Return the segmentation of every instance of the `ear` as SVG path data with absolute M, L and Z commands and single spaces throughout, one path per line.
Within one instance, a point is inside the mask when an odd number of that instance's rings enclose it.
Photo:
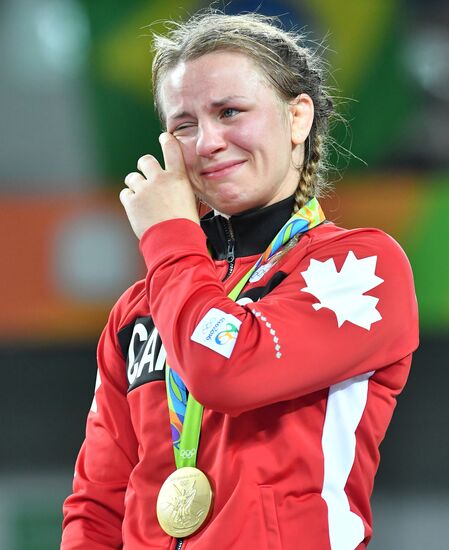
M 303 93 L 296 97 L 289 105 L 289 113 L 291 124 L 291 140 L 293 145 L 303 144 L 306 140 L 310 132 L 314 118 L 314 106 L 313 101 L 308 94 Z

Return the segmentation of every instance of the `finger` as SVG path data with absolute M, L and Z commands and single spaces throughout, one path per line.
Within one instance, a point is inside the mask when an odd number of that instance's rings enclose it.
M 125 188 L 120 191 L 119 198 L 123 206 L 127 207 L 125 206 L 128 204 L 129 200 L 134 193 L 129 187 Z
M 138 186 L 142 183 L 146 181 L 143 175 L 137 172 L 133 172 L 128 174 L 125 178 L 124 182 L 131 190 L 135 191 Z
M 164 159 L 165 170 L 182 174 L 186 173 L 184 160 L 181 148 L 179 142 L 174 136 L 167 132 L 163 132 L 159 137 Z
M 155 157 L 149 154 L 148 154 L 139 158 L 137 165 L 137 167 L 145 176 L 149 180 L 154 180 L 157 173 L 161 171 L 162 169 L 159 163 Z

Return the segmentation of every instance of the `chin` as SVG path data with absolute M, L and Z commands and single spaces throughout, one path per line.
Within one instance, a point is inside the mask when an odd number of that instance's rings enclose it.
M 242 193 L 242 185 L 228 185 L 225 187 L 222 183 L 218 193 L 211 194 L 203 194 L 197 193 L 200 200 L 208 205 L 214 210 L 227 216 L 231 216 L 256 208 L 260 208 L 266 206 L 269 202 L 270 197 L 264 196 L 255 196 Z
M 202 201 L 209 205 L 214 210 L 223 214 L 230 216 L 247 209 L 246 205 L 246 201 L 236 194 L 227 194 L 227 196 L 222 195 L 218 197 L 217 196 L 208 198 L 204 196 L 200 197 Z

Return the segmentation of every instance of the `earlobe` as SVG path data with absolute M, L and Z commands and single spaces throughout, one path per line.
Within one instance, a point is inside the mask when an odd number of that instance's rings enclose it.
M 291 120 L 291 136 L 292 144 L 295 145 L 303 144 L 309 135 L 313 123 L 314 115 L 314 106 L 313 101 L 309 95 L 303 93 L 296 97 L 289 107 Z

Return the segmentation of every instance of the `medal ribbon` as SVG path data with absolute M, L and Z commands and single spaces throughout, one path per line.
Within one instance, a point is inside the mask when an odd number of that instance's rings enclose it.
M 167 396 L 175 462 L 178 469 L 186 466 L 195 467 L 203 412 L 203 406 L 195 400 L 191 394 L 188 395 L 186 387 L 177 373 L 166 364 L 166 382 Z M 316 198 L 313 198 L 287 221 L 274 238 L 268 247 L 255 264 L 243 277 L 229 293 L 228 297 L 235 301 L 238 297 L 251 276 L 258 268 L 265 264 L 286 244 L 296 235 L 304 233 L 322 223 L 326 218 Z

